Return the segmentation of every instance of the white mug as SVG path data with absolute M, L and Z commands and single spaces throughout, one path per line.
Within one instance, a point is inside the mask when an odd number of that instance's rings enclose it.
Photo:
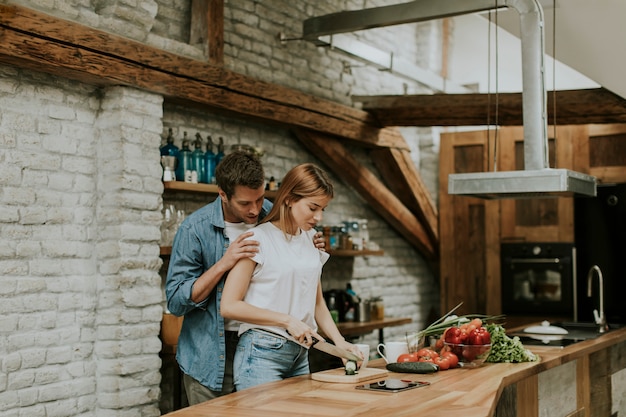
M 408 345 L 406 341 L 396 342 L 398 341 L 392 341 L 384 343 L 378 344 L 377 351 L 384 360 L 388 363 L 395 363 L 400 355 L 408 353 Z
M 367 344 L 358 344 L 354 345 L 357 346 L 363 355 L 364 358 L 362 363 L 360 369 L 364 369 L 367 365 L 369 360 L 370 352 L 370 346 Z

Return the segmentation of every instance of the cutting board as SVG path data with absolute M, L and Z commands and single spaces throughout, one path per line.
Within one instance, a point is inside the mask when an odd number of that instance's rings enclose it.
M 339 383 L 358 383 L 364 381 L 378 378 L 381 379 L 385 378 L 388 374 L 388 370 L 382 369 L 370 368 L 360 369 L 356 375 L 345 375 L 345 368 L 337 368 L 318 372 L 311 374 L 312 379 L 317 381 Z

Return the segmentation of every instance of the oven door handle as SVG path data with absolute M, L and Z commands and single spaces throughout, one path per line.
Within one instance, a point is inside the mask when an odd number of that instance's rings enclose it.
M 515 263 L 528 264 L 533 263 L 554 264 L 558 264 L 562 263 L 562 262 L 561 258 L 511 258 L 509 263 Z

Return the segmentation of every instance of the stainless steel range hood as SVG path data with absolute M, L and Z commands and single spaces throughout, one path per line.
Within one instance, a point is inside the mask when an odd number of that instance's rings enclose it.
M 520 14 L 520 27 L 522 56 L 524 143 L 524 170 L 475 173 L 451 174 L 448 179 L 448 190 L 450 194 L 471 196 L 489 199 L 504 198 L 529 198 L 563 196 L 596 196 L 596 180 L 593 176 L 565 169 L 549 169 L 547 129 L 547 103 L 544 74 L 544 29 L 543 10 L 538 0 L 418 0 L 406 3 L 369 9 L 338 13 L 307 19 L 303 26 L 303 38 L 313 41 L 323 36 L 391 25 L 429 20 L 507 7 L 515 9 Z

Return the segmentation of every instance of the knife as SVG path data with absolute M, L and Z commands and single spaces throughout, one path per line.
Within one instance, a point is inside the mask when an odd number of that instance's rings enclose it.
M 313 338 L 313 342 L 312 346 L 319 350 L 329 354 L 336 357 L 343 358 L 354 361 L 362 361 L 362 359 L 353 353 L 344 349 L 337 347 L 337 346 L 327 342 Z

